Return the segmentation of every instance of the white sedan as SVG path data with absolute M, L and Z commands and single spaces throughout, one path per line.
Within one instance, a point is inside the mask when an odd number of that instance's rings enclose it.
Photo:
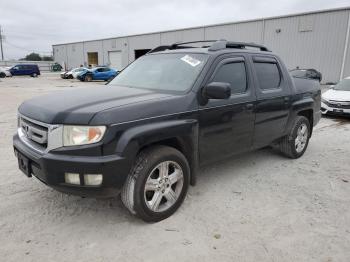
M 9 77 L 13 76 L 12 75 L 8 69 L 9 68 L 0 67 L 0 78 Z
M 77 75 L 86 70 L 87 70 L 87 68 L 81 67 L 77 68 L 75 68 L 68 71 L 64 72 L 61 73 L 61 78 L 66 79 L 72 79 L 77 77 Z
M 338 114 L 342 115 L 349 114 L 350 116 L 350 77 L 347 77 L 334 86 L 329 90 L 322 94 L 321 110 L 323 114 Z

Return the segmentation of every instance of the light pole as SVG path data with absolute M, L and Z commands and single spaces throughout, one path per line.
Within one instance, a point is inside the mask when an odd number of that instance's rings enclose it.
M 4 60 L 3 45 L 3 38 L 1 26 L 0 27 L 0 44 L 1 54 L 2 62 Z

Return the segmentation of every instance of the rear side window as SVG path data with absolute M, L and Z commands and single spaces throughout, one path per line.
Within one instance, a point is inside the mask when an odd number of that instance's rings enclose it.
M 255 70 L 258 78 L 260 89 L 265 90 L 272 89 L 276 89 L 280 87 L 281 81 L 281 77 L 279 69 L 277 63 L 258 62 L 254 62 Z
M 233 63 L 228 63 L 221 66 L 216 73 L 212 81 L 213 82 L 222 82 L 229 83 L 231 86 L 231 93 L 234 94 L 244 93 L 247 89 L 247 81 L 246 70 L 244 62 L 231 62 Z

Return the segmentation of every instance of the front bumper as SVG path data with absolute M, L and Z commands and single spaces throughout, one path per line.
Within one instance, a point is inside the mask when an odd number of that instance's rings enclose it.
M 350 108 L 336 107 L 332 107 L 323 102 L 321 102 L 321 110 L 322 114 L 326 114 L 341 115 L 350 115 Z
M 57 190 L 65 193 L 87 197 L 108 197 L 117 195 L 120 191 L 124 183 L 129 172 L 130 167 L 128 161 L 124 158 L 118 155 L 100 156 L 78 156 L 58 154 L 53 151 L 46 153 L 40 153 L 32 149 L 21 140 L 17 133 L 13 138 L 13 143 L 15 152 L 19 153 L 29 159 L 28 165 L 30 174 L 34 176 L 47 185 Z M 82 179 L 84 174 L 102 174 L 103 178 L 102 185 L 98 186 L 87 186 L 83 184 L 84 179 Z M 81 184 L 77 185 L 66 184 L 64 178 L 64 174 L 67 173 L 79 173 Z

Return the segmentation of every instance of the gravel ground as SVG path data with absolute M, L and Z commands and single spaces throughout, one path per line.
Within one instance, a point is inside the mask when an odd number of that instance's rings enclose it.
M 35 179 L 28 179 L 18 170 L 12 147 L 12 137 L 16 129 L 16 109 L 23 100 L 56 90 L 71 89 L 91 84 L 59 79 L 58 74 L 48 74 L 38 78 L 20 77 L 0 80 L 0 170 L 0 261 L 221 261 L 350 261 L 350 123 L 349 119 L 323 118 L 315 130 L 308 149 L 301 159 L 289 160 L 270 149 L 260 150 L 204 168 L 199 176 L 197 186 L 190 188 L 188 196 L 181 208 L 170 218 L 155 224 L 147 224 L 129 214 L 119 199 L 97 200 L 64 195 L 47 187 Z

